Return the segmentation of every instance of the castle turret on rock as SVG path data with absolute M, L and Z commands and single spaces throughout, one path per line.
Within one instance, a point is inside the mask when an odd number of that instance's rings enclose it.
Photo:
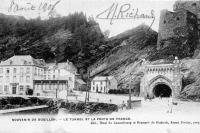
M 192 39 L 192 40 L 197 39 L 198 41 L 198 39 L 194 37 L 196 36 L 198 32 L 197 27 L 197 20 L 196 16 L 192 13 L 186 10 L 183 9 L 175 12 L 171 12 L 166 10 L 161 11 L 159 27 L 158 40 L 158 44 L 157 42 L 158 48 L 158 49 L 168 46 L 172 44 L 174 39 L 179 39 L 176 41 L 182 41 L 179 43 L 183 43 L 188 41 Z
M 189 11 L 194 14 L 197 15 L 200 13 L 200 1 L 176 1 L 173 7 L 173 10 L 176 11 L 184 9 Z
M 192 3 L 188 4 L 184 4 L 177 2 L 174 5 L 174 12 L 173 12 L 166 10 L 162 10 L 160 16 L 159 28 L 158 35 L 157 48 L 160 49 L 170 46 L 180 46 L 180 45 L 188 48 L 188 50 L 192 52 L 197 46 L 199 38 L 198 36 L 199 32 L 198 27 L 198 22 L 197 15 L 200 10 L 197 11 L 198 7 L 192 8 Z M 200 2 L 196 2 L 196 6 L 198 5 L 199 8 Z
M 198 28 L 200 31 L 200 1 L 177 1 L 176 3 L 175 1 L 174 8 L 173 6 L 174 11 L 182 10 L 183 9 L 187 10 L 196 15 L 197 18 Z

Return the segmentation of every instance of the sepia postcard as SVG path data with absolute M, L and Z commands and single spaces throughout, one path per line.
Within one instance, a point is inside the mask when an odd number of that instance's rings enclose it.
M 200 133 L 200 1 L 190 0 L 0 0 L 0 133 L 111 133 Z

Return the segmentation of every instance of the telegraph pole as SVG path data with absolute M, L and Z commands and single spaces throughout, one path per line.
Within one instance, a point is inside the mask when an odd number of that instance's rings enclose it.
M 90 72 L 88 72 L 88 82 L 87 80 L 88 84 L 88 99 L 87 99 L 89 103 L 89 98 L 90 86 Z
M 87 89 L 86 91 L 85 100 L 85 105 L 87 102 Z
M 129 109 L 131 109 L 131 90 L 129 85 Z
M 131 106 L 131 89 L 130 85 L 128 85 L 129 89 L 129 103 L 128 101 L 129 105 L 129 109 L 133 108 Z
M 57 95 L 58 91 L 56 87 L 56 98 L 57 100 Z
M 133 82 L 134 78 L 133 80 L 132 75 L 131 73 L 131 82 L 128 86 L 127 84 L 129 91 L 129 97 L 128 108 L 131 109 L 132 109 L 132 107 L 131 100 L 132 102 L 131 97 L 131 86 L 133 86 Z
M 89 101 L 89 95 L 90 87 L 89 89 L 90 79 L 89 81 L 90 77 L 90 73 L 88 71 L 87 78 L 87 87 L 85 99 L 85 105 L 87 101 L 88 103 Z

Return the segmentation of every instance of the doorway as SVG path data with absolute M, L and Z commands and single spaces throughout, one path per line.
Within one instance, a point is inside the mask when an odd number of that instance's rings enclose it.
M 16 94 L 16 91 L 17 87 L 16 86 L 12 86 L 12 94 Z

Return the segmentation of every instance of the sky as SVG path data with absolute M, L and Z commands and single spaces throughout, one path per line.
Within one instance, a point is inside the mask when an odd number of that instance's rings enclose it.
M 151 25 L 152 29 L 156 31 L 158 31 L 160 12 L 162 9 L 166 9 L 170 11 L 174 10 L 173 9 L 174 0 L 0 0 L 1 4 L 0 5 L 0 13 L 2 13 L 12 15 L 18 15 L 26 17 L 27 19 L 34 18 L 38 17 L 40 15 L 42 19 L 47 19 L 50 8 L 46 10 L 41 10 L 44 9 L 40 7 L 43 7 L 47 2 L 47 7 L 56 3 L 55 8 L 51 6 L 56 12 L 62 16 L 66 16 L 70 13 L 79 12 L 84 12 L 87 16 L 87 17 L 91 16 L 99 23 L 100 27 L 103 32 L 107 30 L 111 31 L 110 32 L 110 36 L 113 36 L 118 34 L 129 29 L 131 29 L 141 24 Z M 137 9 L 138 10 L 138 14 L 142 14 L 151 15 L 151 11 L 153 10 L 153 13 L 155 17 L 154 23 L 152 18 L 148 19 L 131 19 L 133 18 L 126 19 L 118 19 L 113 20 L 112 24 L 110 23 L 110 19 L 100 19 L 96 17 L 96 16 L 104 11 L 113 5 L 114 3 L 114 6 L 119 5 L 116 9 L 116 14 L 120 13 L 120 9 L 124 11 L 124 13 L 131 13 L 135 14 Z M 19 8 L 23 9 L 18 11 L 14 10 L 16 9 L 16 4 Z M 108 14 L 108 12 L 105 12 L 102 17 L 105 18 Z M 111 16 L 114 11 L 113 7 L 111 14 Z M 120 14 L 120 17 L 122 18 L 122 14 Z M 111 17 L 110 15 L 109 18 Z

